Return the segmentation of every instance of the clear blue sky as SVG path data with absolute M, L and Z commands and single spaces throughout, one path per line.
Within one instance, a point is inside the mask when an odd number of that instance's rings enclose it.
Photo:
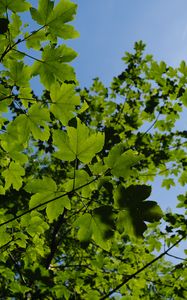
M 141 39 L 147 44 L 147 52 L 153 54 L 157 60 L 163 60 L 174 66 L 178 65 L 182 59 L 187 59 L 187 0 L 155 0 L 157 1 L 144 0 L 77 0 L 78 8 L 78 13 L 74 24 L 80 33 L 80 38 L 72 41 L 69 44 L 76 49 L 79 55 L 74 64 L 81 85 L 87 85 L 91 83 L 92 78 L 98 76 L 108 84 L 113 76 L 122 71 L 123 65 L 121 58 L 125 51 L 131 51 L 133 47 L 134 42 Z

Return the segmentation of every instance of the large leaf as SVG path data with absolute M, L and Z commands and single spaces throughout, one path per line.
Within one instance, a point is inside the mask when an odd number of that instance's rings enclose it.
M 45 192 L 48 193 L 56 191 L 57 189 L 56 182 L 55 184 L 54 180 L 48 177 L 43 177 L 43 179 L 33 179 L 28 182 L 25 186 L 24 188 L 27 192 L 32 193 L 41 193 Z
M 149 197 L 151 193 L 151 187 L 144 185 L 132 185 L 126 188 L 121 185 L 114 191 L 114 207 L 121 210 L 118 215 L 117 226 L 120 231 L 125 231 L 125 233 L 131 236 L 135 236 L 137 237 L 142 236 L 147 227 L 144 221 L 151 222 L 159 221 L 163 215 L 162 210 L 155 201 L 145 201 L 147 197 Z
M 69 56 L 70 52 L 67 50 L 68 48 L 62 45 L 55 48 L 48 45 L 43 49 L 41 61 L 36 61 L 31 68 L 31 75 L 35 76 L 39 74 L 40 76 L 41 83 L 49 90 L 52 84 L 54 84 L 57 79 L 61 82 L 62 82 L 66 80 L 75 80 L 75 74 L 73 69 L 70 65 L 66 64 L 67 60 L 67 56 L 69 60 L 70 59 L 74 56 Z
M 104 134 L 100 133 L 101 132 L 95 133 L 91 133 L 88 127 L 86 127 L 77 117 L 77 128 L 71 127 L 67 127 L 67 133 L 57 130 L 53 131 L 53 138 L 54 144 L 58 147 L 59 151 L 54 154 L 54 155 L 62 160 L 72 161 L 77 158 L 84 163 L 89 163 L 95 154 L 101 151 L 104 145 Z
M 76 12 L 77 5 L 74 3 L 68 0 L 60 0 L 58 4 L 54 7 L 54 2 L 47 0 L 40 0 L 38 6 L 38 10 L 34 8 L 31 8 L 30 10 L 32 17 L 38 24 L 47 26 L 49 33 L 65 39 L 74 38 L 79 36 L 78 32 L 75 30 L 73 26 L 65 24 L 66 23 L 72 21 Z
M 75 111 L 75 106 L 80 104 L 80 97 L 76 95 L 75 94 L 74 85 L 68 84 L 63 83 L 62 85 L 56 82 L 55 84 L 51 86 L 50 93 L 52 101 L 52 103 L 50 109 L 54 116 L 62 122 L 62 124 L 67 125 L 69 120 L 74 116 L 73 112 Z

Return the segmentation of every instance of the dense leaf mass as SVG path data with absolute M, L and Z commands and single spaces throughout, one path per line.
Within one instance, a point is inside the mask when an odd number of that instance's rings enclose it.
M 135 43 L 133 53 L 124 53 L 124 68 L 120 75 L 113 78 L 109 87 L 105 87 L 99 79 L 95 78 L 90 88 L 80 88 L 73 67 L 69 64 L 78 55 L 74 50 L 64 44 L 64 40 L 78 37 L 78 33 L 70 23 L 75 17 L 77 5 L 69 0 L 61 0 L 56 4 L 49 0 L 39 0 L 37 9 L 25 0 L 8 1 L 0 0 L 0 61 L 1 65 L 0 88 L 0 157 L 1 165 L 0 188 L 0 268 L 1 272 L 0 285 L 0 299 L 89 299 L 94 300 L 111 298 L 130 299 L 187 299 L 187 282 L 186 259 L 180 259 L 180 264 L 174 264 L 165 259 L 166 255 L 171 255 L 170 250 L 186 238 L 187 224 L 184 210 L 187 205 L 187 195 L 178 195 L 178 207 L 182 208 L 184 213 L 180 214 L 162 211 L 156 200 L 151 198 L 151 183 L 158 175 L 162 176 L 162 187 L 168 189 L 176 184 L 184 186 L 187 182 L 186 129 L 178 129 L 176 123 L 187 104 L 187 65 L 183 60 L 178 68 L 169 67 L 163 62 L 156 62 L 152 56 L 144 54 L 145 45 L 141 41 Z M 37 91 L 37 86 L 31 88 L 32 78 L 38 79 L 44 89 L 41 96 Z M 30 25 L 22 23 L 27 17 L 31 20 Z

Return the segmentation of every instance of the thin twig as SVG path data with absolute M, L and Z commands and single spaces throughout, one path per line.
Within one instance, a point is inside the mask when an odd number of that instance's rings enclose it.
M 52 259 L 53 259 L 56 252 L 59 244 L 58 237 L 58 233 L 61 227 L 64 222 L 65 212 L 66 214 L 67 209 L 64 208 L 64 209 L 63 213 L 59 216 L 58 221 L 57 221 L 53 230 L 52 237 L 50 245 L 50 252 L 46 259 L 46 265 L 45 263 L 46 269 L 48 269 L 51 263 Z
M 176 256 L 168 253 L 166 253 L 166 255 L 174 258 L 179 260 L 186 261 L 187 261 L 187 259 Z
M 1 227 L 20 218 L 25 215 L 45 205 L 55 201 L 61 198 L 69 195 L 69 197 L 72 193 L 72 191 L 68 192 L 67 192 L 61 195 L 44 202 L 24 212 L 15 217 L 13 217 L 13 218 L 6 221 L 2 223 L 0 223 L 0 227 Z M 76 188 L 75 190 L 74 188 L 74 192 L 88 185 L 97 180 L 100 176 L 98 174 L 98 176 L 89 182 L 88 182 L 81 186 Z
M 32 59 L 42 63 L 46 63 L 45 62 L 30 55 L 24 52 L 13 48 L 12 50 L 22 54 Z
M 140 273 L 157 261 L 167 254 L 170 250 L 180 243 L 186 236 L 183 236 L 171 246 L 165 251 L 163 252 L 159 255 L 144 266 L 141 268 L 124 280 L 118 285 L 107 294 L 104 296 L 99 299 L 102 300 L 109 298 L 114 292 L 116 292 L 124 285 L 133 278 L 134 278 Z

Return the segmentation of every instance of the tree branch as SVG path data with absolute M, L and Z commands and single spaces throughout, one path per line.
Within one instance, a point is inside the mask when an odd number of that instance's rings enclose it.
M 186 236 L 183 236 L 178 240 L 171 246 L 165 251 L 163 252 L 158 256 L 152 260 L 144 266 L 141 268 L 124 280 L 118 285 L 107 294 L 104 296 L 99 299 L 102 300 L 106 299 L 111 296 L 114 292 L 116 292 L 124 285 L 133 278 L 134 278 L 140 273 L 157 261 L 164 256 L 173 248 L 181 242 L 185 237 Z
M 51 263 L 52 259 L 53 259 L 58 247 L 59 243 L 58 237 L 58 233 L 61 227 L 65 220 L 64 217 L 67 210 L 65 207 L 63 213 L 59 216 L 58 221 L 57 221 L 53 230 L 52 237 L 50 245 L 50 252 L 46 259 L 46 264 L 45 262 L 46 269 L 48 269 Z
M 74 189 L 73 191 L 67 192 L 61 195 L 44 202 L 24 212 L 15 217 L 13 217 L 13 218 L 6 221 L 2 223 L 0 223 L 0 227 L 2 227 L 2 226 L 14 221 L 31 212 L 47 204 L 57 200 L 61 198 L 72 194 L 72 192 L 74 192 L 81 189 L 82 188 L 89 185 L 90 184 L 95 181 L 101 176 L 99 175 L 97 175 L 94 179 L 89 182 L 88 182 L 81 186 Z

